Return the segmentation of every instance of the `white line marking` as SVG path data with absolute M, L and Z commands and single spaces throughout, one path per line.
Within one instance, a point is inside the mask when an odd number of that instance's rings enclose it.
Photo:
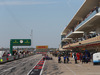
M 75 63 L 76 66 L 83 67 L 82 65 L 76 64 Z
M 27 75 L 29 75 L 29 74 L 35 67 L 43 57 L 36 63 L 36 64 L 28 73 Z
M 75 75 L 77 74 L 66 65 L 65 67 Z
M 13 67 L 7 68 L 9 69 L 3 70 L 0 74 L 1 74 L 5 72 L 10 70 L 11 69 L 20 65 L 19 63 L 18 65 L 17 65 Z M 30 60 L 27 61 L 20 64 L 22 64 L 28 62 Z M 34 59 L 37 57 L 39 56 L 35 56 Z M 34 58 L 30 59 L 31 60 Z
M 44 67 L 46 60 L 45 61 L 43 65 L 42 69 L 40 73 L 40 75 L 42 75 L 42 74 Z

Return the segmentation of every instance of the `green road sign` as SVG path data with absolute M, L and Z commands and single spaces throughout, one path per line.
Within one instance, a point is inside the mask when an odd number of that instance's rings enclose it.
M 31 46 L 31 39 L 11 39 L 10 42 L 10 53 L 13 54 L 13 46 Z
M 30 46 L 31 44 L 31 39 L 11 39 L 11 41 L 10 41 L 12 45 L 13 43 L 13 46 Z

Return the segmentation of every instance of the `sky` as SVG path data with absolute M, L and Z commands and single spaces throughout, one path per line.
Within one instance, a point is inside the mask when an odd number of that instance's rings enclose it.
M 6 48 L 4 47 L 9 48 L 10 46 L 10 39 L 31 39 L 30 33 L 31 35 L 31 30 L 33 30 L 32 47 L 34 47 L 34 48 L 39 45 L 48 45 L 50 49 L 51 48 L 58 48 L 61 41 L 61 33 L 71 20 L 81 6 L 83 4 L 84 0 L 0 0 L 0 47 L 3 48 L 1 47 Z

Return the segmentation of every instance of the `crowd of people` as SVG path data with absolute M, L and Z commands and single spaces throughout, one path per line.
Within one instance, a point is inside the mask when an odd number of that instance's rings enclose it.
M 20 51 L 14 50 L 13 53 L 14 56 L 17 55 L 29 54 L 33 53 L 30 51 L 23 51 L 25 50 Z M 6 51 L 4 52 L 2 57 L 7 57 L 12 56 L 10 52 Z
M 81 64 L 91 62 L 92 57 L 91 56 L 90 51 L 89 53 L 86 49 L 85 52 L 79 53 L 77 53 L 73 52 L 72 55 L 66 54 L 66 53 L 63 55 L 59 54 L 57 55 L 58 57 L 58 63 L 62 63 L 60 62 L 67 63 L 71 63 L 71 61 L 73 58 L 76 65 L 78 62 L 79 62 L 83 63 Z M 81 60 L 79 61 L 77 62 L 77 60 Z M 71 60 L 70 61 L 70 59 L 71 59 Z M 63 60 L 63 61 L 62 62 L 62 60 Z
M 82 37 L 75 39 L 70 42 L 66 42 L 65 46 L 66 45 L 76 43 L 82 41 L 95 37 L 100 36 L 100 33 L 96 34 L 98 33 L 94 33 L 92 34 L 86 35 Z
M 96 34 L 98 33 L 92 33 L 94 34 L 85 35 L 82 37 L 74 40 L 70 43 L 75 43 L 81 41 L 89 39 L 100 35 L 100 33 Z
M 4 52 L 2 57 L 7 57 L 11 56 L 11 53 L 9 52 Z
M 65 64 L 66 62 L 69 63 L 69 56 L 64 55 L 63 58 Z M 61 55 L 59 55 L 58 58 L 58 63 L 61 63 Z M 66 61 L 66 59 L 67 59 L 67 60 Z

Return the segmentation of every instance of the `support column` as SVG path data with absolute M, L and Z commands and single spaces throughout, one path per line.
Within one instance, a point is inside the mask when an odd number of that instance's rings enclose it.
M 84 32 L 83 36 L 86 40 L 87 39 L 87 35 L 89 35 L 89 33 L 88 32 Z
M 100 34 L 100 27 L 97 27 L 96 29 L 96 33 L 99 34 Z
M 10 52 L 12 56 L 13 54 L 13 46 L 11 40 L 10 42 Z

